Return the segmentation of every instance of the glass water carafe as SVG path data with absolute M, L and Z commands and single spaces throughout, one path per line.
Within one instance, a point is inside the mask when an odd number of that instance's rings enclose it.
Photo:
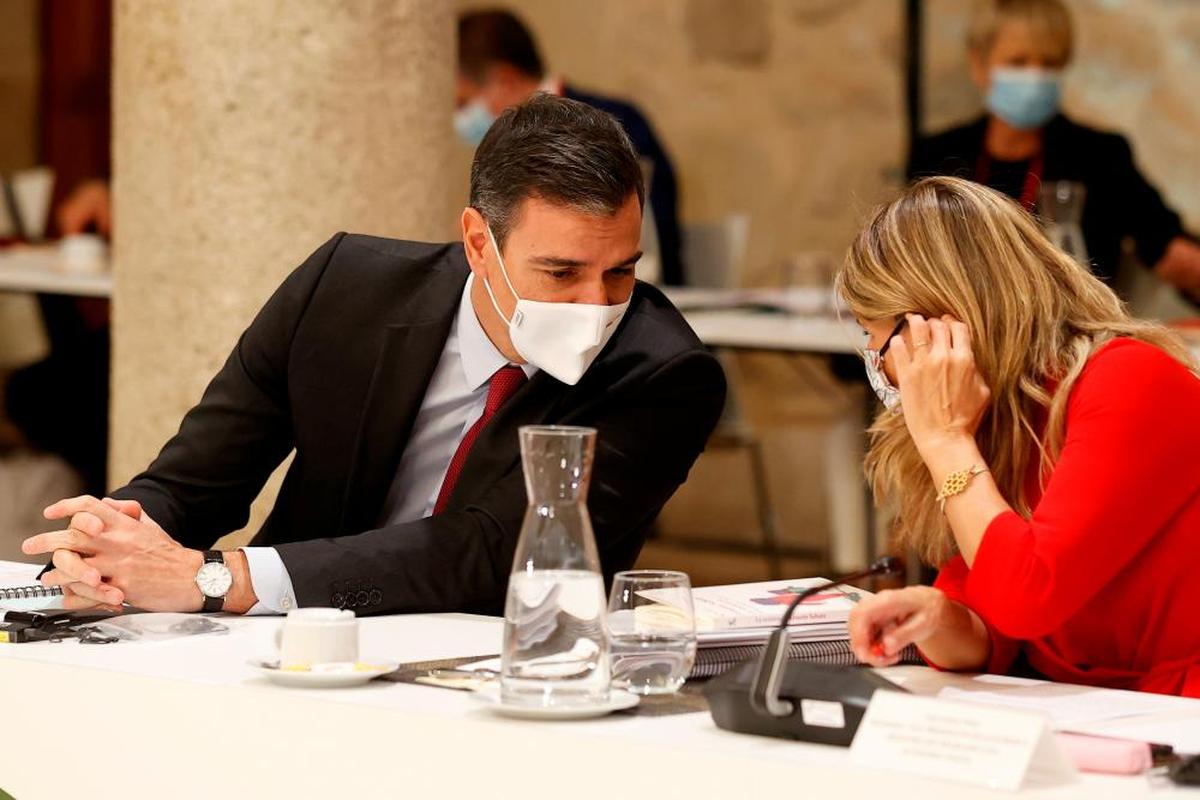
M 609 652 L 605 631 L 606 597 L 592 528 L 586 504 L 596 436 L 595 429 L 563 426 L 527 426 L 520 428 L 520 444 L 529 503 L 520 534 L 507 593 L 501 675 L 502 701 L 507 704 L 544 706 L 587 705 L 607 702 L 610 682 Z
M 1038 211 L 1045 233 L 1051 242 L 1071 256 L 1080 264 L 1090 268 L 1089 259 L 1081 225 L 1087 188 L 1081 183 L 1069 181 L 1048 181 L 1041 186 Z

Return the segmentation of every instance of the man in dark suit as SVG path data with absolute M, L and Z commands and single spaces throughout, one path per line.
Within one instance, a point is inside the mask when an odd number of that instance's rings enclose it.
M 70 606 L 127 602 L 149 610 L 284 612 L 298 606 L 344 606 L 366 614 L 450 610 L 499 613 L 526 504 L 516 428 L 532 422 L 591 426 L 599 430 L 589 505 L 605 574 L 632 566 L 650 524 L 700 454 L 724 403 L 724 381 L 719 366 L 657 289 L 635 282 L 643 192 L 641 173 L 629 139 L 612 116 L 573 101 L 540 94 L 500 116 L 475 154 L 461 243 L 425 244 L 338 233 L 289 277 L 252 322 L 200 401 L 148 469 L 108 499 L 74 498 L 50 507 L 47 517 L 70 520 L 69 529 L 27 539 L 25 553 L 53 553 L 53 568 L 42 580 L 65 586 Z M 249 548 L 224 553 L 200 552 L 247 521 L 249 506 L 270 473 L 294 447 L 296 454 L 271 515 Z
M 639 155 L 650 167 L 649 204 L 652 211 L 664 285 L 683 285 L 686 269 L 682 262 L 675 173 L 670 159 L 645 115 L 632 102 L 583 92 L 546 72 L 536 43 L 530 31 L 516 15 L 506 10 L 475 10 L 460 15 L 458 29 L 458 70 L 456 128 L 462 139 L 472 146 L 477 145 L 495 117 L 508 107 L 524 101 L 539 91 L 578 100 L 613 115 L 620 121 Z

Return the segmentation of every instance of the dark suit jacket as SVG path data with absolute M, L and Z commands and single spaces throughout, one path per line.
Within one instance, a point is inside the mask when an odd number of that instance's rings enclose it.
M 1087 192 L 1081 227 L 1095 274 L 1110 282 L 1117 272 L 1125 237 L 1133 236 L 1141 262 L 1150 267 L 1159 262 L 1170 240 L 1182 233 L 1180 218 L 1165 204 L 1157 191 L 1138 171 L 1128 142 L 1120 135 L 1089 129 L 1059 114 L 1044 128 L 1044 158 L 1043 181 L 1068 180 L 1083 183 Z M 973 179 L 983 145 L 987 119 L 983 116 L 973 122 L 917 141 L 911 151 L 908 169 L 910 179 L 944 174 Z M 994 163 L 987 183 L 1015 198 L 1020 196 L 1027 166 L 1005 169 L 1003 163 Z
M 516 429 L 531 422 L 595 426 L 598 437 L 589 505 L 605 576 L 634 564 L 651 521 L 689 472 L 721 412 L 725 388 L 723 373 L 678 313 L 656 289 L 638 283 L 622 326 L 580 382 L 572 388 L 539 371 L 497 414 L 477 439 L 444 513 L 410 523 L 379 527 L 385 498 L 453 322 L 469 270 L 461 243 L 427 244 L 338 233 L 291 274 L 256 317 L 202 397 L 150 467 L 114 496 L 138 500 L 164 529 L 188 547 L 203 548 L 247 523 L 249 506 L 271 472 L 293 448 L 297 451 L 273 510 L 253 544 L 277 546 L 301 605 L 344 606 L 371 613 L 461 610 L 500 613 L 526 503 Z
M 649 122 L 639 109 L 629 102 L 582 92 L 568 84 L 564 89 L 565 96 L 611 114 L 621 123 L 638 154 L 650 160 L 654 166 L 648 190 L 650 205 L 654 214 L 655 227 L 659 243 L 663 284 L 671 286 L 685 285 L 686 266 L 682 262 L 682 246 L 677 206 L 677 181 L 671 161 Z

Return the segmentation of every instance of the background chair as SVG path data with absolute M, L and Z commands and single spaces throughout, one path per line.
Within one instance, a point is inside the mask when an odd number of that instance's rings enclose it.
M 770 490 L 762 442 L 745 414 L 740 395 L 742 383 L 736 353 L 720 349 L 716 353 L 727 376 L 728 390 L 726 404 L 717 428 L 708 443 L 709 450 L 732 449 L 744 451 L 748 458 L 760 539 L 756 545 L 743 538 L 731 539 L 671 539 L 699 548 L 756 552 L 765 557 L 768 574 L 772 577 L 782 577 L 782 566 L 778 535 L 778 520 Z M 714 222 L 684 225 L 682 232 L 684 262 L 689 285 L 703 288 L 734 289 L 741 285 L 749 232 L 749 215 L 736 212 Z

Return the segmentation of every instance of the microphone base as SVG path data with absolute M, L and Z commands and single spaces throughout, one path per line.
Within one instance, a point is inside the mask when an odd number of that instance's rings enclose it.
M 849 746 L 875 690 L 906 691 L 868 668 L 847 667 L 800 661 L 787 662 L 778 695 L 794 704 L 792 714 L 778 719 L 759 712 L 751 705 L 751 689 L 759 667 L 759 659 L 751 659 L 710 680 L 704 689 L 714 723 L 720 728 L 736 732 L 839 746 Z M 840 713 L 832 704 L 840 707 Z

